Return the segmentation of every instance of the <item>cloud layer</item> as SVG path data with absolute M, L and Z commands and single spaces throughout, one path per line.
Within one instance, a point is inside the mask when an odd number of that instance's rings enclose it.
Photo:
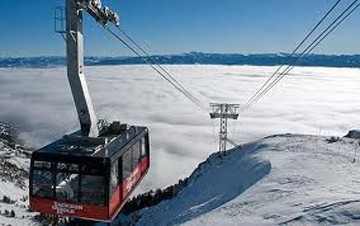
M 196 165 L 217 149 L 218 121 L 211 121 L 206 113 L 201 111 L 172 88 L 146 66 L 103 66 L 86 68 L 87 80 L 98 118 L 105 118 L 109 120 L 119 120 L 133 124 L 149 126 L 151 135 L 152 161 L 150 173 L 137 191 L 142 191 L 172 183 L 192 172 Z M 298 67 L 261 101 L 248 111 L 243 114 L 237 122 L 229 122 L 229 136 L 235 141 L 246 142 L 277 133 L 302 133 L 322 135 L 344 135 L 350 129 L 360 127 L 359 117 L 360 107 L 360 70 L 343 68 Z M 38 147 L 78 128 L 77 116 L 67 81 L 65 67 L 55 69 L 0 69 L 0 120 L 11 123 L 20 129 L 22 138 L 32 146 Z M 243 104 L 257 90 L 276 67 L 191 65 L 185 66 L 165 66 L 178 80 L 206 105 L 210 102 L 227 102 Z

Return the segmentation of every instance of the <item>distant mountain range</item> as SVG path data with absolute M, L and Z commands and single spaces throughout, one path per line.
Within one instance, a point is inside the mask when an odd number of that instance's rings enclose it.
M 231 54 L 211 53 L 192 52 L 178 55 L 154 55 L 153 58 L 160 64 L 204 64 L 227 65 L 246 65 L 269 66 L 280 65 L 289 62 L 289 54 L 285 53 L 271 54 Z M 360 55 L 327 55 L 313 54 L 305 57 L 300 60 L 295 62 L 295 65 L 300 66 L 313 66 L 336 67 L 360 67 Z M 7 68 L 50 68 L 64 66 L 66 65 L 66 61 L 65 57 L 51 56 L 53 57 L 30 57 L 8 58 L 0 58 L 0 67 Z M 85 57 L 85 64 L 89 66 L 102 65 L 119 65 L 144 64 L 144 60 L 138 57 Z

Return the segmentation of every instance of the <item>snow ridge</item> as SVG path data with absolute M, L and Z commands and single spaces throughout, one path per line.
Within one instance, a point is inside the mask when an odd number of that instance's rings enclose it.
M 284 134 L 271 136 L 229 151 L 222 157 L 218 154 L 213 154 L 193 172 L 189 179 L 189 185 L 174 198 L 163 202 L 155 206 L 140 211 L 141 218 L 137 225 L 260 225 L 360 225 L 360 170 L 356 153 L 359 146 L 359 140 L 345 137 L 330 137 L 303 135 Z
M 169 225 L 180 224 L 197 217 L 218 207 L 235 198 L 245 191 L 260 180 L 270 172 L 271 168 L 270 162 L 265 160 L 260 159 L 255 156 L 256 150 L 258 149 L 256 145 L 251 145 L 244 149 L 240 148 L 231 150 L 223 154 L 217 153 L 212 154 L 207 160 L 199 165 L 189 178 L 189 184 L 176 197 L 171 200 L 164 201 L 155 207 L 146 209 L 140 212 L 141 217 L 139 225 Z

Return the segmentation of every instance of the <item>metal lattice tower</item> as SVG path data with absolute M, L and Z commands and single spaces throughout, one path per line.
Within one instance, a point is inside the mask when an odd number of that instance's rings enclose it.
M 217 103 L 212 103 L 211 102 L 210 107 L 212 107 L 213 112 L 209 114 L 211 119 L 215 119 L 219 118 L 220 120 L 219 144 L 219 151 L 221 152 L 226 151 L 226 143 L 229 141 L 227 135 L 227 120 L 228 118 L 236 120 L 237 119 L 239 115 L 236 111 L 239 106 L 238 104 Z

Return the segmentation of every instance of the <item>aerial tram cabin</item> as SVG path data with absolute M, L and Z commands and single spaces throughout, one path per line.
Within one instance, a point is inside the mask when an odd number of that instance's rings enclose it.
M 119 16 L 107 7 L 101 8 L 101 0 L 66 0 L 66 31 L 64 31 L 67 49 L 67 75 L 80 123 L 81 129 L 41 148 L 32 153 L 30 169 L 29 192 L 30 209 L 37 212 L 65 217 L 105 222 L 111 222 L 117 215 L 133 191 L 143 178 L 149 169 L 150 158 L 149 133 L 147 127 L 133 126 L 116 121 L 111 123 L 97 119 L 93 108 L 84 74 L 83 23 L 83 11 L 87 12 L 104 26 L 109 21 L 119 27 Z
M 65 137 L 46 146 L 36 151 L 32 154 L 30 171 L 30 204 L 32 210 L 46 214 L 50 214 L 99 221 L 110 222 L 118 213 L 131 193 L 145 175 L 149 167 L 149 139 L 147 127 L 140 127 L 123 125 L 116 130 L 112 129 L 107 135 L 91 140 L 86 139 L 75 141 L 79 145 L 74 145 L 73 137 L 76 137 L 76 133 Z

